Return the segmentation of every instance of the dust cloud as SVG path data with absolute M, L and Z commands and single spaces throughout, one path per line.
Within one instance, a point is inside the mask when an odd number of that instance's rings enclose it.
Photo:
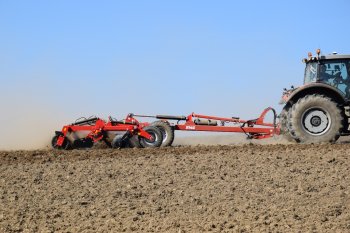
M 44 149 L 49 147 L 51 139 L 54 134 L 54 130 L 58 130 L 65 119 L 58 111 L 59 107 L 53 100 L 50 86 L 40 80 L 30 80 L 32 81 L 27 81 L 7 83 L 6 85 L 1 88 L 0 99 L 1 97 L 0 106 L 1 111 L 0 118 L 1 125 L 0 138 L 0 150 L 19 150 L 40 149 Z
M 50 139 L 52 138 L 55 127 L 54 122 L 54 114 L 50 111 L 48 107 L 38 103 L 34 103 L 30 100 L 24 101 L 27 103 L 22 105 L 16 101 L 11 100 L 5 107 L 1 106 L 3 112 L 0 118 L 4 124 L 2 127 L 2 131 L 0 135 L 0 149 L 3 150 L 35 149 L 42 149 L 47 148 L 50 143 Z M 15 106 L 8 106 L 11 104 L 15 104 Z

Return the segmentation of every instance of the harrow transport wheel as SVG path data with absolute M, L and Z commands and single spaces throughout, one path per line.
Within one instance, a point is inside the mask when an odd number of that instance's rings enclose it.
M 142 129 L 154 137 L 153 138 L 153 140 L 149 140 L 143 137 L 139 137 L 140 143 L 142 146 L 143 147 L 160 147 L 161 145 L 163 140 L 162 133 L 157 127 L 153 126 L 147 126 Z
M 291 134 L 288 127 L 288 109 L 284 108 L 281 112 L 279 116 L 280 124 L 280 133 L 286 140 L 290 142 L 294 142 L 296 141 Z
M 57 145 L 57 141 L 59 136 L 58 137 L 57 135 L 53 137 L 51 141 L 51 145 L 53 149 L 63 150 L 61 149 L 66 150 L 71 149 L 71 145 L 68 139 L 66 137 L 64 140 L 62 145 L 60 146 Z
M 156 126 L 161 132 L 163 137 L 162 145 L 160 146 L 164 147 L 171 146 L 174 140 L 174 132 L 173 128 L 169 125 L 169 123 L 162 121 L 156 121 L 151 124 L 152 126 Z
M 293 135 L 299 140 L 303 143 L 311 143 L 334 142 L 339 138 L 342 128 L 342 124 L 343 118 L 340 109 L 335 102 L 325 96 L 319 95 L 313 94 L 315 95 L 308 95 L 303 98 L 299 99 L 297 103 L 293 105 L 292 109 L 289 113 L 289 117 L 291 133 Z

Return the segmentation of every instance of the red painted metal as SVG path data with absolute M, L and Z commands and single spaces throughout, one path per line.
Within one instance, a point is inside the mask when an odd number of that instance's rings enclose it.
M 276 122 L 276 115 L 275 110 L 269 107 L 265 109 L 257 119 L 247 120 L 242 120 L 238 118 L 229 118 L 205 115 L 192 113 L 186 117 L 170 116 L 168 120 L 164 115 L 159 115 L 159 119 L 167 121 L 172 120 L 179 119 L 176 124 L 171 124 L 175 130 L 190 131 L 224 132 L 245 133 L 249 138 L 262 139 L 271 137 L 280 133 L 279 125 Z M 98 118 L 94 118 L 92 123 L 85 120 L 80 123 L 79 122 L 64 126 L 61 132 L 57 132 L 59 135 L 56 142 L 57 146 L 62 146 L 68 133 L 72 133 L 82 131 L 88 131 L 88 135 L 85 137 L 90 139 L 94 142 L 100 141 L 106 137 L 106 132 L 111 131 L 124 131 L 132 135 L 137 135 L 145 138 L 149 140 L 154 140 L 150 134 L 143 130 L 144 127 L 150 125 L 150 123 L 138 121 L 135 117 L 152 117 L 152 116 L 149 116 L 136 115 L 129 113 L 124 121 L 113 121 L 111 117 L 108 122 Z M 219 121 L 220 125 L 210 125 L 196 124 L 195 119 L 205 119 L 213 121 Z M 274 123 L 264 123 L 265 115 L 272 110 L 274 114 Z M 186 121 L 183 123 L 178 123 L 181 121 Z M 153 116 L 155 119 L 158 116 Z
M 138 135 L 152 141 L 153 137 L 141 128 L 145 127 L 147 124 L 138 122 L 135 118 L 128 116 L 125 121 L 119 122 L 115 122 L 111 120 L 111 119 L 107 122 L 99 118 L 91 125 L 86 124 L 82 125 L 76 125 L 74 124 L 66 125 L 63 127 L 56 144 L 59 146 L 63 145 L 64 140 L 68 133 L 72 133 L 84 131 L 88 131 L 89 132 L 86 138 L 90 138 L 94 142 L 102 140 L 105 136 L 105 132 L 112 131 L 123 131 L 131 133 L 133 135 Z
M 249 120 L 242 120 L 238 118 L 228 118 L 204 115 L 192 113 L 191 115 L 188 115 L 186 120 L 184 124 L 176 124 L 174 127 L 175 130 L 192 131 L 197 131 L 220 132 L 224 132 L 245 133 L 250 137 L 256 139 L 262 139 L 271 137 L 280 133 L 279 126 L 275 123 L 265 123 L 264 120 L 267 113 L 275 110 L 269 107 L 265 109 L 257 119 Z M 222 125 L 221 126 L 203 125 L 199 125 L 194 123 L 194 118 L 198 118 L 214 120 L 220 121 Z M 225 124 L 231 124 L 235 126 L 225 126 Z
M 64 136 L 60 135 L 57 140 L 56 144 L 59 146 L 62 146 L 65 138 Z

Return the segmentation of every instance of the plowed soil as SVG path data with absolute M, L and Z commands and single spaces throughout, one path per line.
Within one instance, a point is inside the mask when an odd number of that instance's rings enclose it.
M 186 146 L 152 149 L 124 149 L 120 150 L 102 149 L 63 151 L 44 150 L 28 151 L 0 151 L 0 232 L 120 232 L 124 231 L 151 232 L 323 232 L 350 232 L 350 144 L 300 145 L 264 145 L 246 144 L 244 145 L 198 146 Z

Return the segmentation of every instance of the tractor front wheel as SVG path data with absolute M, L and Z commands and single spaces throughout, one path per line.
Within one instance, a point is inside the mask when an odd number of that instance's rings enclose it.
M 289 115 L 288 119 L 290 124 L 291 135 L 295 136 L 296 139 L 303 143 L 311 143 L 334 142 L 339 138 L 342 128 L 342 124 L 343 118 L 340 109 L 337 104 L 329 98 L 321 95 L 308 95 L 304 97 L 299 99 L 296 104 L 293 105 L 291 110 L 289 111 Z

